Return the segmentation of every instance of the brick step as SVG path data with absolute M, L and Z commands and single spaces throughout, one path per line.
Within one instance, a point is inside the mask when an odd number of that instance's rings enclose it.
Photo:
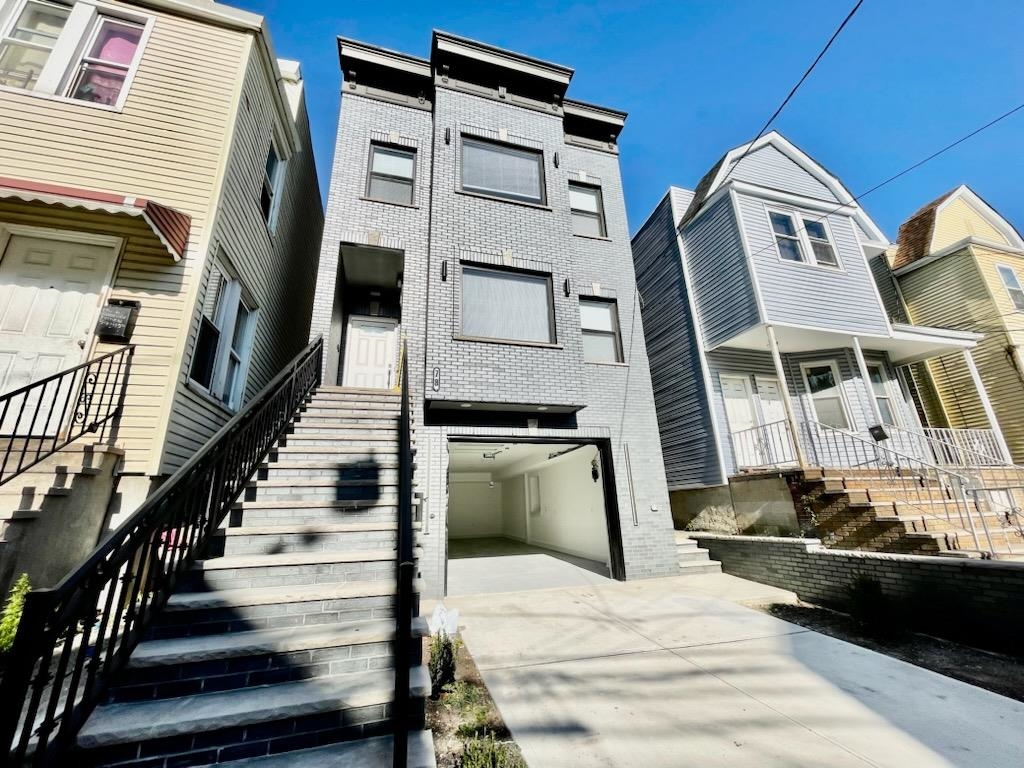
M 361 448 L 367 452 L 372 449 L 379 453 L 398 454 L 398 436 L 397 431 L 392 435 L 381 432 L 377 433 L 373 432 L 360 431 L 344 434 L 318 430 L 298 433 L 287 433 L 278 441 L 278 447 L 292 448 L 309 446 L 326 447 L 337 447 L 342 445 L 352 448 Z
M 323 552 L 341 549 L 346 547 L 367 549 L 394 548 L 397 535 L 397 522 L 338 522 L 300 525 L 246 525 L 219 529 L 211 539 L 208 557 L 215 557 L 248 554 L 261 554 L 303 552 Z
M 381 446 L 371 447 L 352 445 L 342 442 L 336 442 L 330 445 L 318 446 L 304 446 L 278 445 L 271 449 L 267 458 L 268 463 L 280 461 L 295 462 L 313 461 L 334 462 L 344 463 L 349 462 L 397 460 L 398 454 L 397 442 L 393 449 L 385 449 Z
M 245 500 L 281 500 L 304 501 L 311 503 L 351 500 L 372 501 L 385 497 L 393 498 L 397 496 L 398 490 L 397 478 L 381 480 L 371 479 L 337 480 L 332 479 L 320 480 L 305 480 L 293 479 L 251 482 L 245 489 Z
M 119 680 L 109 691 L 109 702 L 140 701 L 190 695 L 362 672 L 393 667 L 394 619 L 240 632 L 145 641 L 137 646 Z M 413 624 L 412 662 L 418 661 L 422 652 L 421 639 L 430 634 L 425 619 L 417 617 Z
M 721 573 L 721 563 L 717 561 L 684 561 L 678 563 L 680 570 L 680 575 L 696 575 L 716 573 Z
M 677 558 L 679 563 L 710 562 L 708 550 L 696 548 L 692 550 L 688 549 L 677 551 Z
M 232 768 L 328 768 L 344 766 L 354 768 L 374 768 L 393 765 L 393 736 L 387 735 L 346 742 L 310 749 L 233 761 Z M 407 768 L 436 768 L 435 753 L 431 732 L 426 730 L 416 730 L 409 733 L 407 756 Z
M 235 589 L 175 593 L 169 599 L 164 610 L 157 618 L 148 636 L 152 639 L 159 639 L 226 632 L 237 632 L 349 621 L 360 621 L 393 617 L 396 597 L 395 579 L 373 581 L 279 586 L 257 589 Z
M 354 739 L 385 731 L 390 725 L 387 721 L 394 692 L 394 673 L 390 669 L 336 677 L 329 686 L 316 679 L 253 688 L 141 702 L 110 704 L 97 707 L 78 735 L 76 765 L 138 766 L 143 755 L 164 756 L 168 764 L 183 766 L 227 761 L 235 758 L 291 750 Z M 413 724 L 422 723 L 424 702 L 430 691 L 429 675 L 423 665 L 411 669 L 410 693 L 415 702 Z
M 898 490 L 904 492 L 914 489 L 924 492 L 939 493 L 945 491 L 946 487 L 934 481 L 925 481 L 913 478 L 892 481 L 884 480 L 867 481 L 860 478 L 829 478 L 824 480 L 825 489 L 827 492 L 848 490 L 857 491 L 875 490 L 882 491 Z

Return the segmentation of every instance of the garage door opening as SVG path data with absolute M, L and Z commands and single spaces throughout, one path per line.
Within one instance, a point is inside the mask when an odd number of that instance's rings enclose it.
M 599 445 L 585 443 L 449 442 L 448 510 L 447 521 L 448 545 L 447 595 L 455 595 L 588 585 L 608 581 L 614 574 L 613 541 L 618 542 L 617 526 L 609 526 L 607 495 L 606 463 Z

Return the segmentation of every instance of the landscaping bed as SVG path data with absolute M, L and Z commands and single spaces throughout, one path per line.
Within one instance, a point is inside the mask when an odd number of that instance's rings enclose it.
M 793 604 L 776 603 L 755 607 L 783 620 L 851 643 L 1020 701 L 1024 701 L 1024 658 L 991 652 L 911 631 L 876 628 L 845 613 L 805 603 Z
M 427 700 L 426 725 L 432 731 L 438 768 L 526 768 L 526 764 L 490 695 L 470 654 L 462 641 L 433 637 L 425 650 L 431 662 L 431 674 L 437 696 Z M 450 650 L 454 663 L 444 664 L 444 649 L 440 646 L 447 641 L 451 643 Z M 438 691 L 436 683 L 439 679 L 444 683 Z M 448 665 L 447 675 L 440 669 Z

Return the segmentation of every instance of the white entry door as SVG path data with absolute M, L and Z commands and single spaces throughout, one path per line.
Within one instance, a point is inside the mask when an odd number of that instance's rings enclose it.
M 720 375 L 720 377 L 727 419 L 737 463 L 737 468 L 759 466 L 763 463 L 757 455 L 757 436 L 750 430 L 758 424 L 748 377 Z
M 12 234 L 0 261 L 0 393 L 6 393 L 83 362 L 98 314 L 99 298 L 113 263 L 114 251 L 111 246 L 81 243 Z M 15 414 L 9 414 L 0 430 L 9 435 L 14 427 Z M 37 425 L 33 432 L 50 434 L 58 425 Z M 27 427 L 24 419 L 18 426 L 19 432 Z M 53 391 L 48 398 L 59 395 Z M 67 393 L 59 393 L 62 400 Z
M 768 464 L 783 464 L 795 461 L 795 451 L 790 438 L 786 421 L 787 417 L 778 378 L 755 376 L 756 385 L 761 413 L 761 423 L 766 425 L 763 443 Z
M 390 389 L 397 384 L 397 320 L 383 318 L 350 316 L 347 324 L 342 386 L 359 388 Z

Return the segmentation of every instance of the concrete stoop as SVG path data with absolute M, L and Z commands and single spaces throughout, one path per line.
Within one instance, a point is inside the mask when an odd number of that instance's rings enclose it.
M 692 575 L 714 573 L 721 573 L 721 563 L 710 559 L 708 551 L 699 547 L 696 540 L 690 538 L 685 531 L 674 531 L 680 575 Z
M 394 658 L 396 590 L 398 423 L 400 400 L 396 394 L 323 388 L 312 397 L 259 471 L 210 543 L 206 557 L 192 566 L 110 690 L 107 702 L 98 707 L 79 734 L 74 765 L 115 768 L 163 768 L 225 764 L 269 768 L 391 764 L 395 664 L 411 667 L 410 692 L 410 766 L 434 766 L 432 741 L 423 728 L 430 679 L 422 659 L 422 639 L 429 634 L 425 621 L 415 618 L 409 658 Z

